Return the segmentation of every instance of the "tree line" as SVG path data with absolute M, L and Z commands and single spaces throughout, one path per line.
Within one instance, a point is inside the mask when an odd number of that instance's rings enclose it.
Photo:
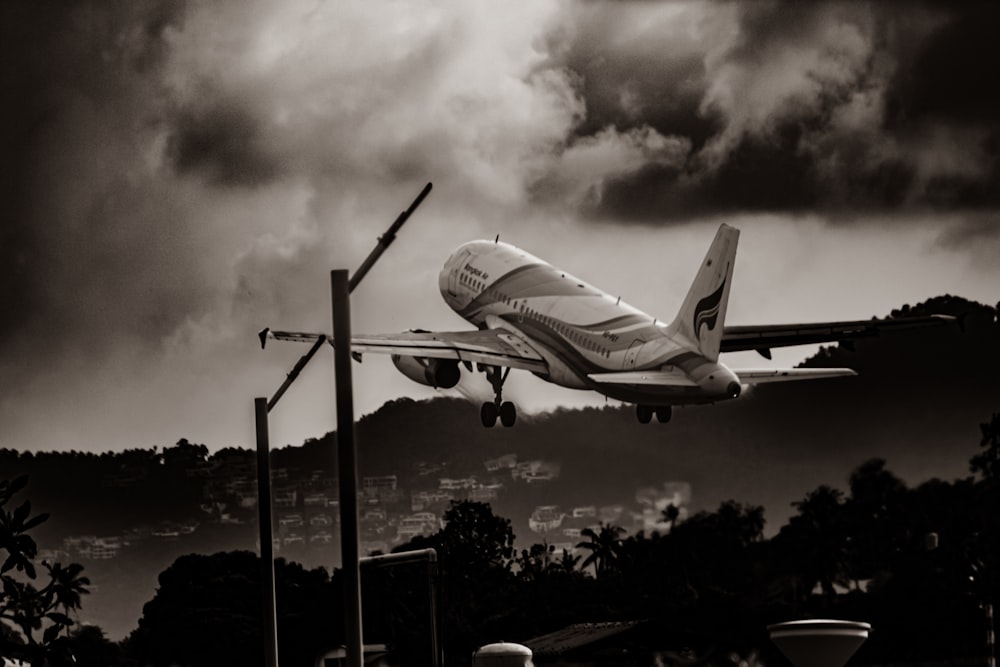
M 911 489 L 878 458 L 862 464 L 849 476 L 847 493 L 822 484 L 794 503 L 795 514 L 768 539 L 763 508 L 731 500 L 682 520 L 674 507 L 663 510 L 668 530 L 630 535 L 611 523 L 584 530 L 576 553 L 559 552 L 543 542 L 517 551 L 510 521 L 495 514 L 489 504 L 467 501 L 452 503 L 441 531 L 403 544 L 397 551 L 434 547 L 439 556 L 438 609 L 446 665 L 466 665 L 475 647 L 501 639 L 523 641 L 574 623 L 650 619 L 672 630 L 689 663 L 726 665 L 750 658 L 765 664 L 784 664 L 765 637 L 768 623 L 808 617 L 844 618 L 871 622 L 875 630 L 854 661 L 861 664 L 916 663 L 986 659 L 986 605 L 997 603 L 1000 548 L 1000 412 L 981 425 L 980 447 L 970 460 L 971 476 L 953 481 L 931 479 Z M 95 627 L 77 627 L 72 614 L 82 606 L 89 582 L 78 565 L 39 563 L 30 531 L 44 523 L 45 515 L 33 515 L 30 502 L 22 499 L 26 479 L 0 482 L 0 551 L 3 591 L 0 601 L 0 655 L 22 658 L 39 665 L 179 665 L 260 664 L 262 655 L 258 557 L 249 551 L 182 556 L 159 575 L 159 585 L 130 636 L 115 645 Z M 342 643 L 341 575 L 280 560 L 276 564 L 281 665 L 312 665 L 319 652 Z M 363 573 L 366 641 L 386 643 L 404 665 L 430 665 L 428 621 L 430 610 L 426 569 L 402 567 L 369 569 Z

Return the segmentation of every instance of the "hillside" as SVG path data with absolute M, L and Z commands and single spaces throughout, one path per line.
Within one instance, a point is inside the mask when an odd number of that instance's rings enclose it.
M 951 479 L 968 475 L 968 460 L 978 450 L 979 425 L 1000 409 L 1000 328 L 994 308 L 952 297 L 940 297 L 893 314 L 949 313 L 963 316 L 963 325 L 910 331 L 824 349 L 803 363 L 808 366 L 849 366 L 859 371 L 859 377 L 761 387 L 727 404 L 677 409 L 670 424 L 638 425 L 630 406 L 560 411 L 521 419 L 515 428 L 482 429 L 475 407 L 461 399 L 395 400 L 357 422 L 360 476 L 395 476 L 395 493 L 365 505 L 377 514 L 363 523 L 365 543 L 392 548 L 398 519 L 418 510 L 410 502 L 416 493 L 438 491 L 443 479 L 475 478 L 501 487 L 489 501 L 499 515 L 511 518 L 520 549 L 545 538 L 551 543 L 577 541 L 562 534 L 533 534 L 527 519 L 538 505 L 557 505 L 563 513 L 576 507 L 620 504 L 635 511 L 637 491 L 671 482 L 686 482 L 692 490 L 688 513 L 715 509 L 728 498 L 766 508 L 766 534 L 775 534 L 793 512 L 792 504 L 823 483 L 843 489 L 852 470 L 871 458 L 886 458 L 888 468 L 913 486 L 932 477 Z M 209 447 L 182 442 L 161 452 L 142 450 L 97 455 L 78 452 L 31 454 L 0 449 L 0 468 L 6 478 L 29 472 L 33 506 L 54 516 L 37 530 L 40 546 L 84 563 L 98 590 L 85 601 L 84 614 L 117 638 L 128 632 L 153 592 L 157 574 L 179 554 L 230 549 L 255 549 L 254 508 L 244 505 L 256 497 L 251 450 L 222 450 L 209 455 Z M 277 487 L 297 492 L 292 504 L 276 510 L 279 519 L 297 513 L 308 519 L 317 513 L 303 499 L 310 492 L 334 499 L 333 434 L 272 453 Z M 559 478 L 531 483 L 511 478 L 511 469 L 487 472 L 486 462 L 513 454 L 519 462 L 538 460 L 556 464 Z M 284 545 L 283 556 L 310 564 L 332 564 L 339 560 L 335 542 L 310 546 Z M 65 538 L 82 535 L 107 536 L 114 555 L 105 561 L 68 547 Z M 440 515 L 446 500 L 427 508 Z M 296 533 L 291 529 L 279 534 L 289 543 Z

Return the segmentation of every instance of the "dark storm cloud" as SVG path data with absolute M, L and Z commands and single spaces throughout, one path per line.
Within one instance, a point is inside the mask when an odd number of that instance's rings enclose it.
M 993 125 L 1000 116 L 1000 89 L 995 85 L 996 63 L 1000 61 L 1000 45 L 997 40 L 997 31 L 1000 26 L 1000 6 L 992 2 L 975 3 L 945 3 L 941 7 L 953 13 L 919 45 L 909 61 L 904 63 L 896 70 L 888 97 L 887 119 L 890 124 L 903 124 L 924 118 L 938 118 L 960 123 L 982 123 Z
M 800 3 L 757 2 L 709 5 L 668 3 L 665 11 L 638 2 L 615 14 L 603 4 L 576 5 L 575 27 L 556 34 L 565 42 L 552 52 L 573 72 L 588 112 L 569 140 L 569 146 L 609 126 L 620 129 L 650 127 L 663 136 L 686 140 L 691 148 L 679 163 L 646 165 L 604 178 L 597 195 L 581 201 L 581 209 L 592 217 L 654 221 L 737 211 L 825 211 L 835 216 L 912 209 L 984 208 L 997 206 L 1000 92 L 990 83 L 993 63 L 1000 62 L 1000 43 L 993 39 L 1000 15 L 996 4 Z
M 212 105 L 205 109 L 193 109 L 180 111 L 172 122 L 172 132 L 169 145 L 169 154 L 177 171 L 182 174 L 193 173 L 208 181 L 223 186 L 237 186 L 252 187 L 268 183 L 281 173 L 280 159 L 263 148 L 258 141 L 260 133 L 258 122 L 253 116 L 249 105 L 213 100 Z
M 2 185 L 5 204 L 0 260 L 2 326 L 0 340 L 9 349 L 45 337 L 50 354 L 66 347 L 114 345 L 119 336 L 141 336 L 180 316 L 192 298 L 185 282 L 168 279 L 165 258 L 170 257 L 176 269 L 194 274 L 194 264 L 184 249 L 181 211 L 150 176 L 135 168 L 146 159 L 144 140 L 158 120 L 162 89 L 155 75 L 167 56 L 166 34 L 184 23 L 183 2 L 77 3 L 14 3 L 3 5 L 2 77 L 12 103 L 4 106 L 2 129 Z

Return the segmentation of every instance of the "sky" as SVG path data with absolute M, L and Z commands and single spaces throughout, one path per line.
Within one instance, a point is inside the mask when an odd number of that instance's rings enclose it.
M 745 324 L 868 318 L 946 292 L 992 305 L 1000 299 L 1000 93 L 995 83 L 1000 9 L 994 2 L 484 2 L 153 1 L 34 2 L 13 0 L 0 6 L 0 70 L 5 100 L 0 116 L 3 209 L 0 244 L 0 446 L 25 450 L 112 450 L 170 445 L 183 438 L 217 448 L 254 445 L 253 398 L 272 395 L 305 348 L 273 343 L 261 352 L 255 333 L 262 328 L 330 331 L 329 270 L 357 268 L 382 232 L 428 181 L 435 189 L 352 297 L 352 325 L 359 333 L 468 328 L 437 294 L 437 274 L 452 248 L 469 239 L 501 237 L 665 320 L 672 318 L 719 223 L 742 230 L 727 322 Z M 332 354 L 324 350 L 271 413 L 271 444 L 297 444 L 335 428 Z M 356 415 L 369 414 L 389 399 L 435 395 L 401 376 L 386 358 L 371 356 L 353 367 Z M 556 388 L 526 374 L 512 374 L 504 393 L 527 412 L 604 402 L 597 394 Z M 479 375 L 459 385 L 475 401 L 489 396 L 486 381 Z M 812 350 L 798 347 L 775 355 L 775 364 L 792 365 Z M 766 365 L 753 354 L 729 359 L 735 365 Z

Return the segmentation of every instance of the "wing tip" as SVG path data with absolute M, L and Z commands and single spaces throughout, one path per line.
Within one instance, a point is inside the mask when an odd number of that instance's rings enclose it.
M 258 337 L 260 341 L 262 351 L 265 348 L 267 339 L 269 337 L 270 331 L 269 327 L 266 327 L 259 332 L 258 333 Z

